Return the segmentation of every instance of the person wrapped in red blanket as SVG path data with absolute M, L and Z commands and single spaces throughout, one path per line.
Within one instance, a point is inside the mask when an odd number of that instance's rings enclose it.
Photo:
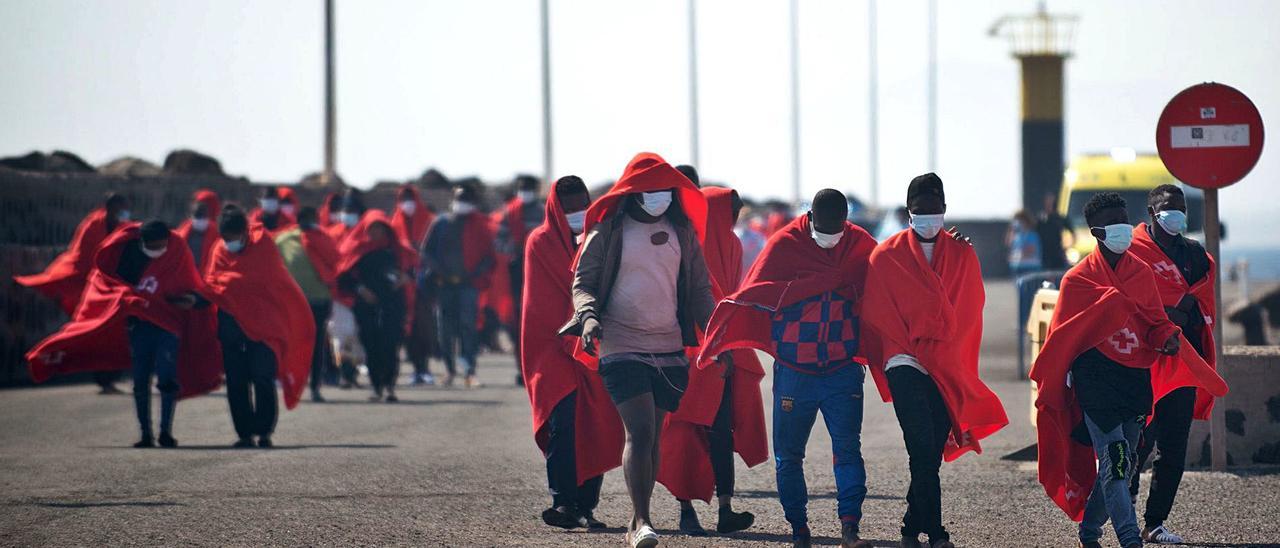
M 1142 223 L 1135 227 L 1130 253 L 1151 267 L 1163 307 L 1170 320 L 1180 328 L 1193 349 L 1212 368 L 1216 368 L 1216 350 L 1212 327 L 1218 318 L 1213 285 L 1217 275 L 1215 261 L 1197 242 L 1182 235 L 1187 227 L 1186 199 L 1181 187 L 1165 184 L 1152 189 L 1148 196 L 1149 223 Z M 1155 405 L 1151 419 L 1140 437 L 1136 461 L 1139 471 L 1158 446 L 1152 466 L 1152 480 L 1144 515 L 1143 540 L 1155 543 L 1181 543 L 1183 539 L 1164 525 L 1173 505 L 1185 466 L 1188 437 L 1193 419 L 1208 421 L 1214 398 L 1207 390 L 1193 388 L 1187 379 L 1182 378 L 1190 370 L 1175 356 L 1160 356 L 1151 371 Z M 1134 474 L 1130 482 L 1130 494 L 1136 500 L 1139 488 L 1138 474 Z
M 732 505 L 735 477 L 733 455 L 735 450 L 750 468 L 768 459 L 768 445 L 760 386 L 764 371 L 753 350 L 743 349 L 722 354 L 721 367 L 691 369 L 689 383 L 679 408 L 669 415 L 663 429 L 661 467 L 657 478 L 681 503 L 680 530 L 699 537 L 706 534 L 690 501 L 694 499 L 710 502 L 714 491 L 719 501 L 717 532 L 724 534 L 746 529 L 755 522 L 750 512 L 733 512 Z M 711 281 L 713 298 L 718 301 L 737 290 L 742 277 L 742 244 L 733 230 L 744 205 L 736 191 L 727 188 L 708 187 L 700 189 L 707 199 L 707 216 L 704 255 Z M 697 181 L 697 175 L 692 166 L 676 166 L 692 181 Z M 696 358 L 698 349 L 690 349 L 690 358 Z
M 42 273 L 14 277 L 15 282 L 38 291 L 56 302 L 68 316 L 73 315 L 94 263 L 94 256 L 106 238 L 125 222 L 129 220 L 129 203 L 124 195 L 109 193 L 103 207 L 93 210 L 78 225 L 66 251 L 59 255 Z
M 395 390 L 399 374 L 399 349 L 405 333 L 408 300 L 412 290 L 409 274 L 418 256 L 396 235 L 385 214 L 378 209 L 366 213 L 339 247 L 340 258 L 336 271 L 338 291 L 354 301 L 351 307 L 361 344 L 364 348 L 373 392 L 372 401 L 399 402 Z
M 1080 521 L 1079 540 L 1083 546 L 1097 546 L 1104 525 L 1109 518 L 1123 547 L 1142 545 L 1127 480 L 1136 472 L 1136 444 L 1142 427 L 1153 406 L 1151 369 L 1161 354 L 1178 356 L 1186 371 L 1185 382 L 1221 397 L 1228 390 L 1224 382 L 1197 354 L 1165 314 L 1151 268 L 1128 252 L 1133 236 L 1123 197 L 1110 192 L 1094 195 L 1085 206 L 1084 213 L 1092 234 L 1100 241 L 1097 250 L 1066 273 L 1046 339 L 1029 375 L 1038 387 L 1036 407 L 1040 480 L 1050 498 L 1072 519 Z
M 217 217 L 221 211 L 221 204 L 218 195 L 211 190 L 203 189 L 195 192 L 191 205 L 189 218 L 183 221 L 175 231 L 187 244 L 193 256 L 198 271 L 203 271 L 209 261 L 215 244 L 220 238 L 217 225 Z
M 577 176 L 565 176 L 552 185 L 545 206 L 544 223 L 531 231 L 525 247 L 524 271 L 526 308 L 521 320 L 524 333 L 520 348 L 523 379 L 531 403 L 534 439 L 546 458 L 547 479 L 553 505 L 541 514 L 545 524 L 564 528 L 596 528 L 605 527 L 592 514 L 599 501 L 604 473 L 621 465 L 624 440 L 622 425 L 599 376 L 574 358 L 573 342 L 556 334 L 558 323 L 571 314 L 572 261 L 584 226 L 585 213 L 591 199 L 586 186 Z
M 773 440 L 779 496 L 796 545 L 807 546 L 810 540 L 803 464 L 808 437 L 819 410 L 831 435 L 838 515 L 842 524 L 843 546 L 871 546 L 859 537 L 859 523 L 866 494 L 866 473 L 860 445 L 864 377 L 858 332 L 860 302 L 864 297 L 868 259 L 876 243 L 866 231 L 847 221 L 848 203 L 843 194 L 830 188 L 817 192 L 810 211 L 790 222 L 773 235 L 737 291 L 720 301 L 710 321 L 698 367 L 710 367 L 725 351 L 750 348 L 767 352 L 774 356 Z
M 410 290 L 408 306 L 407 332 L 403 345 L 414 371 L 411 383 L 415 385 L 435 385 L 435 380 L 429 370 L 429 359 L 437 354 L 438 334 L 435 315 L 436 297 L 432 291 L 416 291 L 414 283 L 406 287 Z M 407 247 L 415 251 L 421 250 L 426 234 L 436 216 L 421 198 L 417 187 L 412 183 L 406 183 L 398 191 L 395 210 L 389 223 Z
M 274 235 L 290 228 L 296 224 L 294 214 L 287 211 L 287 200 L 294 200 L 292 190 L 286 187 L 268 186 L 261 191 L 259 202 L 259 208 L 254 209 L 250 214 L 249 220 L 253 223 L 260 224 Z M 296 207 L 296 201 L 292 202 Z
M 351 307 L 355 301 L 354 296 L 338 292 L 335 296 L 329 327 L 332 349 L 338 364 L 341 377 L 341 389 L 360 388 L 357 365 L 364 361 L 364 350 L 359 340 L 357 325 Z M 340 248 L 366 213 L 362 192 L 356 188 L 348 188 L 337 203 L 332 206 L 336 208 L 338 220 L 324 230 Z
M 926 534 L 932 547 L 951 547 L 950 537 L 943 525 L 939 469 L 944 458 L 950 462 L 969 450 L 981 452 L 979 441 L 1009 424 L 999 398 L 980 380 L 978 365 L 985 295 L 978 257 L 969 243 L 942 230 L 946 207 L 943 183 L 937 175 L 931 173 L 914 178 L 908 186 L 906 202 L 912 225 L 884 240 L 871 255 L 862 310 L 863 344 L 871 372 L 883 401 L 893 403 L 908 453 L 911 482 L 906 496 L 907 508 L 901 531 L 904 546 L 917 545 L 921 533 Z
M 151 380 L 154 373 L 161 395 L 160 444 L 168 448 L 178 445 L 171 433 L 177 398 L 203 394 L 216 388 L 222 380 L 217 348 L 197 339 L 214 337 L 214 333 L 189 329 L 210 324 L 207 318 L 197 322 L 192 319 L 213 314 L 213 308 L 201 304 L 196 294 L 204 289 L 185 241 L 158 220 L 143 225 L 127 224 L 108 237 L 97 254 L 85 290 L 71 322 L 27 352 L 32 380 L 39 383 L 55 375 L 84 371 L 116 371 L 133 368 L 135 406 L 143 435 L 135 447 L 151 447 L 155 444 L 150 416 Z
M 222 240 L 218 242 L 205 275 L 205 297 L 218 306 L 218 331 L 227 383 L 226 390 L 233 425 L 238 436 L 235 447 L 252 447 L 257 436 L 257 447 L 271 447 L 278 412 L 276 381 L 280 383 L 286 408 L 293 409 L 298 403 L 310 370 L 315 326 L 306 298 L 286 269 L 275 244 L 265 227 L 250 223 L 240 207 L 231 204 L 222 211 L 219 224 Z
M 317 209 L 308 206 L 301 209 L 298 214 L 298 225 L 278 234 L 274 239 L 287 270 L 307 299 L 315 325 L 315 331 L 310 378 L 310 389 L 312 402 L 325 402 L 319 388 L 325 377 L 333 372 L 335 364 L 329 346 L 327 323 L 333 309 L 333 294 L 336 289 L 336 270 L 340 257 L 337 246 L 324 230 L 319 227 Z
M 522 310 L 524 283 L 523 275 L 524 269 L 525 246 L 532 230 L 543 224 L 545 216 L 542 201 L 538 198 L 541 182 L 537 177 L 530 175 L 518 175 L 515 182 L 516 196 L 507 202 L 501 214 L 501 221 L 496 231 L 497 245 L 498 252 L 510 258 L 507 268 L 509 273 L 507 284 L 509 291 L 511 321 L 505 323 L 514 346 L 519 349 L 522 326 Z M 516 384 L 522 383 L 520 352 L 516 352 Z
M 341 215 L 343 202 L 342 197 L 342 193 L 334 191 L 326 194 L 318 211 L 318 223 L 321 228 L 327 229 L 332 225 L 341 223 Z

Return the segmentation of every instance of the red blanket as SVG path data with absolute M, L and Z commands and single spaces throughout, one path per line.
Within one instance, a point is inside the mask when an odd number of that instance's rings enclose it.
M 203 188 L 195 193 L 194 200 L 202 203 L 205 207 L 206 214 L 209 221 L 208 226 L 202 236 L 198 265 L 208 266 L 214 245 L 220 238 L 218 223 L 219 216 L 221 211 L 219 198 L 215 192 Z M 175 232 L 185 241 L 190 237 L 192 230 L 191 221 L 190 217 L 181 223 Z
M 706 339 L 697 363 L 701 369 L 710 366 L 719 354 L 731 349 L 752 348 L 773 354 L 774 348 L 770 331 L 772 315 L 779 310 L 807 298 L 834 291 L 858 304 L 862 296 L 869 257 L 875 245 L 874 239 L 862 228 L 846 222 L 843 236 L 837 245 L 830 249 L 821 249 L 811 238 L 809 217 L 802 214 L 772 236 L 737 291 L 719 302 L 710 320 Z
M 722 399 L 725 382 L 718 367 L 702 368 L 691 368 L 689 382 L 678 410 L 668 415 L 663 429 L 660 469 L 656 478 L 678 499 L 710 501 L 714 493 L 714 473 L 711 467 L 707 428 L 713 423 Z M 736 367 L 732 377 L 732 425 L 735 450 L 749 468 L 768 459 L 768 442 L 760 386 L 764 371 L 754 351 L 749 349 L 731 351 Z M 742 276 L 742 244 L 733 231 L 732 189 L 707 187 L 700 190 L 707 198 L 706 236 L 703 249 L 711 279 L 713 295 L 717 301 L 736 290 Z M 689 349 L 692 358 L 697 358 L 698 348 Z
M 1193 286 L 1189 286 L 1178 267 L 1161 250 L 1148 231 L 1146 223 L 1135 226 L 1134 239 L 1129 252 L 1152 267 L 1158 292 L 1163 306 L 1174 307 L 1188 294 L 1197 301 L 1200 310 L 1205 316 L 1205 325 L 1201 332 L 1201 344 L 1207 355 L 1203 357 L 1206 363 L 1216 370 L 1216 348 L 1213 333 L 1213 326 L 1218 320 L 1214 288 L 1214 281 L 1217 275 L 1217 266 L 1212 256 L 1207 254 L 1210 266 L 1208 274 Z M 1152 370 L 1153 394 L 1156 401 L 1175 389 L 1195 384 L 1185 376 L 1189 369 L 1177 363 L 1177 357 L 1160 356 Z M 1197 389 L 1194 418 L 1208 421 L 1214 401 L 1213 395 L 1202 389 Z
M 78 226 L 66 251 L 59 255 L 42 273 L 25 276 L 15 276 L 14 280 L 19 284 L 36 290 L 57 302 L 66 314 L 73 315 L 80 298 L 93 265 L 94 255 L 108 234 L 105 208 L 99 208 L 88 214 Z
M 598 374 L 588 370 L 573 357 L 574 339 L 559 337 L 556 332 L 561 321 L 572 314 L 570 288 L 573 274 L 569 267 L 574 255 L 574 236 L 567 223 L 554 188 L 547 200 L 545 222 L 531 232 L 525 250 L 525 285 L 521 343 L 522 371 L 531 404 L 534 436 L 539 448 L 545 451 L 548 440 L 547 422 L 554 407 L 571 393 L 576 392 L 575 449 L 578 483 L 620 466 L 625 438 L 621 421 Z
M 498 266 L 495 245 L 495 236 L 491 224 L 491 219 L 483 213 L 476 211 L 463 217 L 464 226 L 463 231 L 463 263 L 468 272 L 475 272 L 478 266 L 486 259 L 490 259 L 493 266 L 487 273 L 472 278 L 472 285 L 482 292 L 491 286 L 494 273 Z
M 342 224 L 331 221 L 331 216 L 336 213 L 340 213 L 342 208 L 342 195 L 337 192 L 332 192 L 326 195 L 322 204 L 318 210 L 318 225 L 326 229 L 335 224 Z
M 307 299 L 285 268 L 276 246 L 263 227 L 251 227 L 246 246 L 238 254 L 228 251 L 221 239 L 215 249 L 213 258 L 205 277 L 207 298 L 233 317 L 250 339 L 263 343 L 271 349 L 277 360 L 277 377 L 282 388 L 286 407 L 291 410 L 297 405 L 309 375 L 316 328 Z
M 166 253 L 149 262 L 136 287 L 117 277 L 116 270 L 125 245 L 139 238 L 139 224 L 128 223 L 108 237 L 96 257 L 81 301 L 69 323 L 30 350 L 27 355 L 32 380 L 42 382 L 53 376 L 77 372 L 126 370 L 131 368 L 127 327 L 129 316 L 147 321 L 179 337 L 178 375 L 181 398 L 202 394 L 217 388 L 221 381 L 222 373 L 220 354 L 215 331 L 190 329 L 194 327 L 215 325 L 210 317 L 216 313 L 212 307 L 184 311 L 168 303 L 166 298 L 202 290 L 202 284 L 184 240 L 175 234 L 170 235 Z
M 397 257 L 401 269 L 409 273 L 417 262 L 417 252 L 407 246 L 405 242 L 396 236 L 384 212 L 380 210 L 370 210 L 363 215 L 359 223 L 345 234 L 339 242 L 338 247 L 339 259 L 334 273 L 335 280 L 353 269 L 364 255 L 377 249 L 369 234 L 370 228 L 376 224 L 382 224 L 392 231 L 391 249 Z M 407 282 L 404 286 L 407 309 L 411 309 L 414 296 L 414 284 Z M 349 307 L 354 301 L 355 296 L 338 293 L 338 299 Z M 410 324 L 406 321 L 406 328 Z
M 595 201 L 587 211 L 584 230 L 586 234 L 597 224 L 612 217 L 618 210 L 621 200 L 629 194 L 669 190 L 673 190 L 674 198 L 671 208 L 679 206 L 694 228 L 701 242 L 706 232 L 705 228 L 707 212 L 706 198 L 692 182 L 655 153 L 639 153 L 629 163 L 621 177 L 604 196 Z
M 982 276 L 976 254 L 970 245 L 957 241 L 947 232 L 940 233 L 934 246 L 931 263 L 924 258 L 923 249 L 911 229 L 899 232 L 878 245 L 871 255 L 865 295 L 862 305 L 862 348 L 869 362 L 869 367 L 884 402 L 892 401 L 884 369 L 887 359 L 898 354 L 911 355 L 918 360 L 938 387 L 950 415 L 953 429 L 944 450 L 944 459 L 951 462 L 969 450 L 981 453 L 980 440 L 1009 424 L 999 398 L 980 380 L 978 363 L 982 332 L 982 314 L 985 298 Z
M 1073 440 L 1070 433 L 1082 420 L 1082 413 L 1066 378 L 1072 363 L 1082 353 L 1095 347 L 1110 358 L 1129 367 L 1150 368 L 1160 355 L 1156 350 L 1173 334 L 1179 331 L 1165 316 L 1151 269 L 1130 253 L 1125 253 L 1113 271 L 1100 252 L 1095 252 L 1071 269 L 1064 278 L 1046 340 L 1030 372 L 1030 379 L 1037 383 L 1038 395 L 1036 400 L 1039 479 L 1049 497 L 1075 521 L 1080 521 L 1097 473 L 1094 449 Z M 1194 385 L 1220 397 L 1227 393 L 1227 385 L 1197 354 L 1183 337 L 1177 363 L 1185 369 Z
M 399 191 L 390 223 L 399 237 L 405 241 L 406 246 L 414 250 L 420 249 L 428 229 L 435 217 L 420 197 L 418 190 L 414 187 L 406 185 Z M 408 216 L 400 209 L 399 204 L 404 201 L 412 201 L 416 204 L 413 216 Z
M 489 278 L 488 287 L 479 295 L 478 310 L 482 311 L 478 320 L 483 324 L 484 316 L 483 311 L 487 309 L 493 309 L 501 325 L 510 325 L 518 319 L 514 318 L 514 298 L 512 294 L 510 265 L 513 257 L 508 253 L 499 251 L 495 245 L 494 260 L 494 266 Z M 496 212 L 490 215 L 490 233 L 494 235 L 505 221 L 503 212 Z

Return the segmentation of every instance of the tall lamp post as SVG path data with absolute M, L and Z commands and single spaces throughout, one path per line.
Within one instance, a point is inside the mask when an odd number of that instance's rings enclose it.
M 325 55 L 324 142 L 324 165 L 321 177 L 322 184 L 327 186 L 336 182 L 335 169 L 336 141 L 334 57 L 334 0 L 325 0 Z

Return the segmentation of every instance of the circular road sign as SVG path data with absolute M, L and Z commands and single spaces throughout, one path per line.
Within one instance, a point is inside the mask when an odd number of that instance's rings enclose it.
M 1157 150 L 1162 161 L 1173 176 L 1183 182 L 1202 189 L 1217 189 L 1236 183 L 1249 173 L 1259 159 L 1263 147 L 1264 133 L 1261 117 L 1256 107 L 1243 93 L 1229 86 L 1216 83 L 1204 83 L 1187 88 L 1175 96 L 1165 107 L 1159 119 L 1156 134 Z

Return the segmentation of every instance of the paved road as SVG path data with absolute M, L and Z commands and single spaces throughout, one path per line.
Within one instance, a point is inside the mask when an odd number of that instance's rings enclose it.
M 362 391 L 329 390 L 330 404 L 304 404 L 281 417 L 273 450 L 229 450 L 234 437 L 222 393 L 179 403 L 176 434 L 183 446 L 178 450 L 136 450 L 129 447 L 136 435 L 130 396 L 94 396 L 94 388 L 86 385 L 0 391 L 0 545 L 388 546 L 622 546 L 620 527 L 601 533 L 565 532 L 542 526 L 537 514 L 548 504 L 540 455 L 531 440 L 526 393 L 510 384 L 512 368 L 509 358 L 495 355 L 482 360 L 482 389 L 403 389 L 401 404 L 370 404 Z M 1027 422 L 1027 385 L 1013 380 L 1006 338 L 991 328 L 990 355 L 983 369 L 1005 403 L 1014 424 L 989 440 L 984 455 L 968 455 L 943 467 L 945 518 L 955 540 L 962 546 L 1067 546 L 1073 543 L 1073 525 L 1047 500 L 1035 478 L 1034 465 L 999 458 L 1028 444 L 1034 436 Z M 1280 541 L 1280 470 L 1265 469 L 1231 473 L 1191 472 L 1186 477 L 1171 525 L 1187 538 L 1211 546 L 1251 546 Z M 869 381 L 863 438 L 871 491 L 865 506 L 864 535 L 888 546 L 896 537 L 907 484 L 906 457 L 892 408 L 879 402 Z M 745 470 L 739 462 L 739 508 L 757 513 L 757 527 L 729 538 L 698 539 L 664 534 L 663 546 L 761 546 L 782 544 L 790 533 L 776 501 L 773 474 L 768 464 Z M 815 534 L 831 545 L 837 533 L 828 437 L 819 422 L 809 448 L 810 511 Z M 621 473 L 607 475 L 599 517 L 615 527 L 626 521 L 628 509 Z M 654 513 L 660 528 L 675 528 L 676 502 L 659 486 Z M 1009 307 L 996 299 L 988 314 L 989 326 Z M 705 524 L 714 525 L 714 511 L 699 505 Z

